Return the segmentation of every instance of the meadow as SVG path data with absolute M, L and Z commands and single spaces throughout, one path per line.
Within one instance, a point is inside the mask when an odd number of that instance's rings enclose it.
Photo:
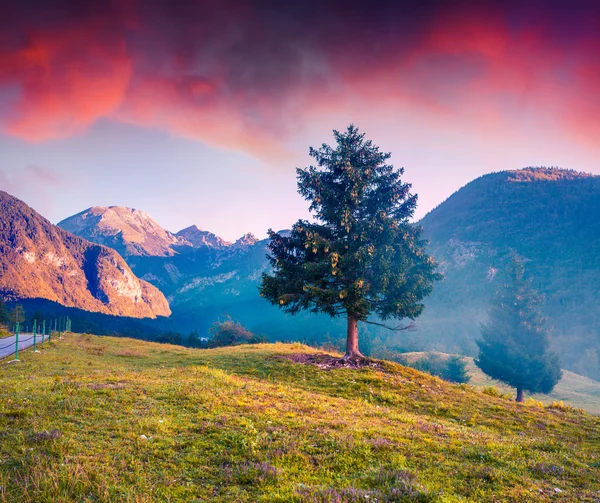
M 563 370 L 563 376 L 551 393 L 547 394 L 527 394 L 532 398 L 548 405 L 559 401 L 576 408 L 581 408 L 590 413 L 600 415 L 600 382 L 594 380 L 567 370 Z M 476 366 L 472 357 L 463 357 L 466 362 L 466 369 L 470 379 L 469 384 L 479 388 L 495 388 L 498 393 L 505 394 L 513 397 L 515 389 L 508 386 L 487 376 Z M 409 362 L 414 362 L 428 355 L 423 352 L 403 353 L 402 355 Z M 445 353 L 435 353 L 443 359 L 451 356 Z
M 559 404 L 545 406 L 533 399 L 520 404 L 469 385 L 454 385 L 395 363 L 376 361 L 364 369 L 327 369 L 291 362 L 290 356 L 318 352 L 301 344 L 267 344 L 203 350 L 117 338 L 69 334 L 40 353 L 23 352 L 21 364 L 0 363 L 0 503 L 126 502 L 137 503 L 159 502 L 463 502 L 600 501 L 600 418 Z

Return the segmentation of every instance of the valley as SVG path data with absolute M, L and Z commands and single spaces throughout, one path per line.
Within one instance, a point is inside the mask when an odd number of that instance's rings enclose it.
M 600 64 L 600 2 L 337 1 L 170 0 L 26 0 L 1 3 L 0 24 L 0 503 L 600 503 Z
M 553 347 L 561 353 L 563 367 L 576 373 L 600 380 L 600 320 L 596 309 L 597 293 L 595 285 L 600 283 L 597 258 L 600 254 L 600 229 L 595 215 L 600 211 L 600 177 L 558 168 L 527 168 L 484 175 L 462 188 L 419 221 L 429 242 L 429 249 L 439 264 L 444 277 L 427 300 L 424 313 L 416 322 L 416 330 L 395 336 L 377 327 L 365 327 L 376 344 L 405 351 L 435 350 L 475 356 L 480 323 L 486 319 L 491 296 L 512 254 L 516 253 L 526 261 L 526 274 L 544 299 L 542 308 L 552 332 Z M 317 342 L 344 337 L 344 322 L 304 313 L 292 317 L 267 304 L 258 294 L 261 275 L 269 270 L 267 259 L 267 240 L 258 240 L 248 233 L 233 244 L 195 226 L 176 233 L 162 229 L 149 215 L 135 210 L 105 207 L 87 210 L 58 224 L 88 239 L 120 250 L 135 274 L 156 286 L 167 296 L 173 315 L 158 322 L 161 329 L 178 331 L 185 335 L 195 329 L 204 334 L 215 321 L 227 314 L 254 331 L 275 340 L 281 332 L 288 334 L 290 340 Z

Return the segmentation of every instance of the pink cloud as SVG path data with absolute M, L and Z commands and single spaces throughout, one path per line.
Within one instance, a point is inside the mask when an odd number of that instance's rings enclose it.
M 5 133 L 33 142 L 78 135 L 102 118 L 166 130 L 179 136 L 200 140 L 218 147 L 236 149 L 272 161 L 285 159 L 294 136 L 318 116 L 368 109 L 374 115 L 419 114 L 440 128 L 462 129 L 492 135 L 507 135 L 525 115 L 533 115 L 539 128 L 560 127 L 564 135 L 598 148 L 600 67 L 596 62 L 600 46 L 593 23 L 585 21 L 590 15 L 564 20 L 560 10 L 529 11 L 508 3 L 436 9 L 426 12 L 403 12 L 391 3 L 379 15 L 377 9 L 338 10 L 326 3 L 316 19 L 308 6 L 299 5 L 282 12 L 256 9 L 247 4 L 231 0 L 180 6 L 158 1 L 154 9 L 143 9 L 136 2 L 116 3 L 106 10 L 95 10 L 48 25 L 42 22 L 21 27 L 22 34 L 10 43 L 0 41 L 0 86 L 15 86 L 21 91 L 11 102 L 10 112 L 1 118 Z M 566 33 L 556 34 L 566 24 Z

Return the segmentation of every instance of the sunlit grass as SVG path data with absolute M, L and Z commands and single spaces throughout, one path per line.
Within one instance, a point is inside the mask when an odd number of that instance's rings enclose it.
M 0 364 L 0 502 L 90 502 L 219 501 L 223 502 L 512 501 L 596 501 L 600 493 L 600 419 L 565 407 L 544 408 L 535 403 L 522 405 L 482 393 L 470 386 L 456 386 L 389 362 L 382 371 L 338 369 L 329 371 L 293 363 L 281 357 L 287 354 L 316 351 L 305 346 L 280 344 L 201 350 L 122 339 L 71 334 L 40 354 L 23 353 L 20 365 Z

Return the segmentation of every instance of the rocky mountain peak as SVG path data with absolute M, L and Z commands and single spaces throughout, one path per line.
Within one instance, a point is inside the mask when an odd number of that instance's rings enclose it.
M 186 241 L 195 248 L 200 248 L 205 247 L 217 249 L 223 248 L 231 245 L 231 243 L 224 240 L 215 234 L 204 230 L 195 225 L 192 225 L 176 233 L 176 236 Z
M 233 246 L 240 248 L 246 248 L 252 246 L 258 242 L 258 240 L 252 233 L 248 233 L 243 235 L 243 236 L 236 240 Z
M 58 226 L 90 241 L 108 246 L 127 256 L 133 255 L 144 256 L 172 256 L 175 252 L 172 246 L 188 244 L 181 239 L 164 229 L 145 212 L 137 209 L 119 206 L 94 206 L 78 214 L 61 221 Z
M 90 242 L 53 225 L 23 202 L 0 190 L 0 272 L 0 297 L 8 299 L 47 299 L 69 307 L 119 316 L 144 317 L 169 316 L 170 310 L 164 295 L 155 287 L 137 278 L 124 260 L 116 251 Z M 85 218 L 96 219 L 105 212 L 101 208 L 88 210 Z

